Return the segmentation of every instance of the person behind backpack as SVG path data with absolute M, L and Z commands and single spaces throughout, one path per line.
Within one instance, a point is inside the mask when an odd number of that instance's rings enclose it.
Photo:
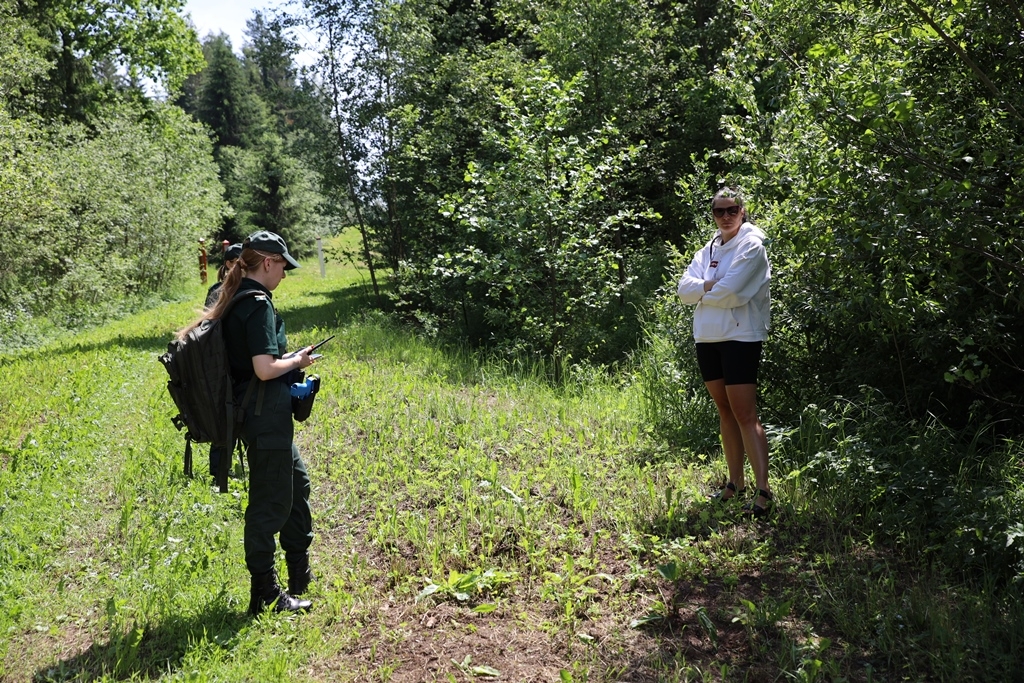
M 217 280 L 208 290 L 205 302 L 205 308 L 210 309 L 216 302 L 226 274 L 241 255 L 242 247 L 242 243 L 234 243 L 225 249 L 224 254 L 224 260 L 218 270 L 218 276 Z
M 309 565 L 308 549 L 313 538 L 309 501 L 310 481 L 294 440 L 289 376 L 313 363 L 310 346 L 288 354 L 284 323 L 273 305 L 272 293 L 290 270 L 300 266 L 289 253 L 283 239 L 273 232 L 257 231 L 243 241 L 240 257 L 225 275 L 221 293 L 212 309 L 204 312 L 204 318 L 219 319 L 238 291 L 259 290 L 234 304 L 222 322 L 236 398 L 248 394 L 241 434 L 249 465 L 249 501 L 245 512 L 244 535 L 245 561 L 251 576 L 249 613 L 255 616 L 270 607 L 279 612 L 307 611 L 312 602 L 300 598 L 314 578 Z M 284 552 L 288 571 L 288 591 L 280 587 L 274 564 L 277 534 Z
M 205 302 L 205 308 L 210 310 L 216 303 L 226 274 L 242 254 L 242 243 L 234 243 L 225 249 L 223 262 L 218 270 L 218 280 L 209 288 Z M 225 448 L 218 444 L 211 444 L 209 454 L 209 472 L 215 483 L 220 460 L 225 460 L 229 469 L 231 466 L 231 451 L 233 447 L 227 453 L 228 457 L 224 458 Z

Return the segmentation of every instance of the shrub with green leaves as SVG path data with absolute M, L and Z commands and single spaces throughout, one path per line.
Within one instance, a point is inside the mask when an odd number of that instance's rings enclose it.
M 23 120 L 9 128 L 17 137 L 0 134 L 0 145 L 18 160 L 4 172 L 4 183 L 15 191 L 0 193 L 0 226 L 7 238 L 0 247 L 0 308 L 11 321 L 45 315 L 53 322 L 72 325 L 97 315 L 97 310 L 123 307 L 125 300 L 162 293 L 196 268 L 197 240 L 216 226 L 222 210 L 221 191 L 205 131 L 175 107 L 154 104 L 148 109 L 126 105 L 111 106 L 91 130 L 75 124 L 43 129 Z
M 1024 75 L 1020 42 L 1009 37 L 1020 25 L 1020 10 L 1007 3 L 984 0 L 923 6 L 916 2 L 834 6 L 827 11 L 807 0 L 749 4 L 751 32 L 740 35 L 719 80 L 746 111 L 722 121 L 733 144 L 725 155 L 759 203 L 773 244 L 773 345 L 778 351 L 777 375 L 794 410 L 824 394 L 855 395 L 861 385 L 873 386 L 917 420 L 931 414 L 957 427 L 1005 417 L 1014 432 L 1021 430 L 1019 387 L 1024 370 L 1012 352 L 1024 340 L 1021 230 L 1024 225 L 1024 189 L 1014 168 L 1024 143 L 1024 102 L 1019 85 Z
M 591 321 L 622 305 L 622 296 L 633 276 L 625 271 L 625 247 L 619 237 L 619 230 L 654 216 L 637 203 L 623 199 L 619 186 L 626 169 L 637 157 L 641 148 L 624 141 L 611 121 L 584 135 L 567 134 L 582 105 L 581 78 L 562 83 L 541 65 L 524 83 L 497 90 L 503 120 L 486 127 L 487 162 L 470 163 L 465 173 L 466 189 L 446 196 L 440 210 L 458 226 L 462 243 L 435 257 L 431 265 L 430 295 L 441 315 L 461 314 L 461 324 L 484 329 L 497 346 L 507 351 L 543 354 L 560 362 L 575 356 L 588 354 L 607 340 Z

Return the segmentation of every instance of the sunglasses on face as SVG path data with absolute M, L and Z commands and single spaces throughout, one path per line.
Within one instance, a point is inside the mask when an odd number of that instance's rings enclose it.
M 741 211 L 741 207 L 737 205 L 733 205 L 728 207 L 714 207 L 712 210 L 714 217 L 721 218 L 727 214 L 730 216 L 735 216 Z

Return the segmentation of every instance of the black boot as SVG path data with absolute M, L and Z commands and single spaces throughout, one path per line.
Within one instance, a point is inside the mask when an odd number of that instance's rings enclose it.
M 300 600 L 285 592 L 278 583 L 276 571 L 272 570 L 268 573 L 251 575 L 251 590 L 249 612 L 252 616 L 257 616 L 265 609 L 272 606 L 276 612 L 291 612 L 308 611 L 313 603 L 307 600 Z
M 309 558 L 308 553 L 303 553 L 299 556 L 294 558 L 286 556 L 286 561 L 288 572 L 288 593 L 294 596 L 299 596 L 305 594 L 310 584 L 315 578 L 309 566 Z

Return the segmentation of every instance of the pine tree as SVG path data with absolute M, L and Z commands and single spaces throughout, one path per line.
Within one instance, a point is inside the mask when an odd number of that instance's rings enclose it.
M 246 34 L 249 40 L 244 49 L 244 63 L 249 76 L 267 107 L 274 116 L 277 132 L 283 136 L 293 128 L 296 99 L 301 95 L 296 82 L 297 73 L 293 59 L 298 50 L 296 44 L 286 35 L 283 23 L 278 19 L 268 19 L 259 11 L 254 11 L 253 16 L 247 23 Z
M 256 93 L 248 86 L 242 64 L 233 52 L 229 38 L 223 34 L 209 38 L 203 46 L 208 65 L 203 74 L 195 114 L 197 118 L 211 128 L 215 135 L 215 147 L 220 148 L 227 146 L 250 148 L 257 145 L 267 127 L 267 114 L 265 106 Z

